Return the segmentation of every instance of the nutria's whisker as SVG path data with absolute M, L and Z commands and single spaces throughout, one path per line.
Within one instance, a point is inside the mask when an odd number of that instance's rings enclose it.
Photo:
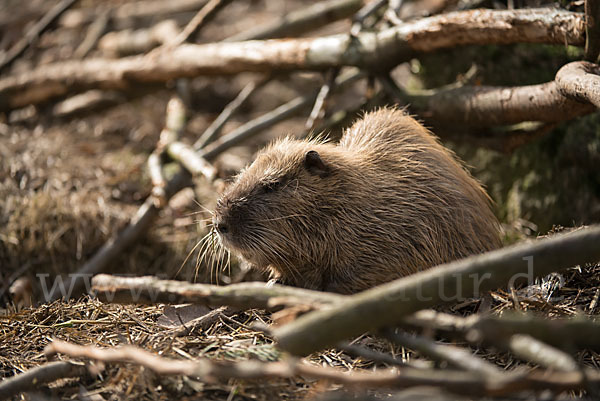
M 175 275 L 175 276 L 179 275 L 179 274 L 193 253 L 204 241 L 205 243 L 207 236 L 211 233 L 208 233 L 200 239 L 189 252 L 184 260 L 181 264 Z
M 292 215 L 283 216 L 275 218 L 265 219 L 262 221 L 274 221 L 288 219 L 295 217 L 308 217 L 304 214 L 290 214 Z

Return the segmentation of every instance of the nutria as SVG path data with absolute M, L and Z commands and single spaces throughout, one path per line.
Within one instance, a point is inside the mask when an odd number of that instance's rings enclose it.
M 258 153 L 255 161 L 240 173 L 218 201 L 213 217 L 213 225 L 223 245 L 250 265 L 267 271 L 279 282 L 300 287 L 344 293 L 354 293 L 439 264 L 500 247 L 499 224 L 492 211 L 490 199 L 480 184 L 469 173 L 453 153 L 441 145 L 433 134 L 402 110 L 382 109 L 367 114 L 346 131 L 337 146 L 319 139 L 302 141 L 289 138 L 278 140 Z

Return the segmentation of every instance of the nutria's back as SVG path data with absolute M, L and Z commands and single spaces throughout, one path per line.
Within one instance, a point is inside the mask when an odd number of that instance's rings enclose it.
M 490 199 L 482 188 L 450 151 L 445 148 L 423 126 L 400 110 L 383 109 L 368 114 L 346 131 L 339 145 L 310 141 L 299 141 L 286 138 L 271 145 L 259 153 L 255 162 L 242 172 L 222 196 L 215 211 L 214 224 L 224 245 L 255 267 L 268 270 L 283 283 L 310 288 L 349 293 L 359 291 L 438 264 L 496 248 L 500 245 L 498 223 L 491 209 Z

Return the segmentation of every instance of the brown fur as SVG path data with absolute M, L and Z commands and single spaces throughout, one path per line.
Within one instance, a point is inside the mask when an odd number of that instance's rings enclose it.
M 268 270 L 283 283 L 307 288 L 352 293 L 446 262 L 493 249 L 500 245 L 498 223 L 491 209 L 490 200 L 481 186 L 467 171 L 453 153 L 442 146 L 430 132 L 401 110 L 383 109 L 367 114 L 346 131 L 338 146 L 318 141 L 299 141 L 288 138 L 277 141 L 260 152 L 255 161 L 240 174 L 219 200 L 213 221 L 225 246 L 255 267 Z M 319 152 L 317 157 L 307 161 L 309 151 Z

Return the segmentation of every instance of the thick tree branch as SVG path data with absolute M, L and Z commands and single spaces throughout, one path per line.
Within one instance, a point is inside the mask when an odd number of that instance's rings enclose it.
M 430 96 L 412 98 L 416 106 L 428 111 L 426 115 L 433 123 L 443 125 L 462 124 L 474 127 L 515 124 L 525 121 L 538 121 L 550 123 L 565 121 L 595 111 L 595 107 L 589 104 L 570 99 L 564 96 L 559 89 L 555 80 L 544 84 L 515 87 L 505 87 L 467 86 L 440 92 Z
M 556 76 L 556 82 L 559 90 L 563 95 L 575 100 L 579 101 L 592 103 L 595 107 L 600 108 L 600 67 L 596 64 L 584 61 L 570 63 L 562 67 L 558 72 Z
M 510 339 L 508 343 L 508 347 L 513 354 L 522 359 L 535 363 L 540 366 L 560 371 L 569 372 L 573 372 L 578 370 L 578 365 L 572 357 L 564 352 L 556 349 L 530 336 L 521 334 L 515 334 Z
M 391 77 L 384 75 L 379 78 L 385 90 L 402 104 L 409 104 L 432 124 L 439 127 L 460 125 L 470 128 L 509 125 L 529 121 L 549 123 L 557 123 L 594 112 L 596 108 L 594 102 L 600 103 L 600 78 L 594 73 L 599 70 L 594 64 L 583 62 L 575 62 L 562 67 L 556 75 L 556 80 L 541 84 L 514 87 L 464 86 L 454 88 L 416 92 L 406 91 L 398 87 Z
M 520 280 L 530 280 L 571 266 L 600 260 L 600 225 L 565 235 L 559 235 L 530 244 L 521 244 L 442 265 L 374 288 L 352 296 L 343 304 L 324 310 L 312 312 L 302 316 L 297 320 L 276 330 L 274 334 L 280 346 L 293 354 L 303 355 L 334 345 L 344 339 L 369 331 L 396 324 L 403 318 L 414 312 L 442 303 L 454 302 L 469 297 L 476 297 L 488 290 L 511 285 Z
M 170 51 L 153 53 L 150 57 L 137 56 L 116 60 L 95 59 L 64 62 L 43 66 L 29 72 L 0 79 L 0 111 L 42 101 L 74 91 L 97 87 L 124 89 L 136 82 L 163 82 L 180 77 L 192 77 L 204 74 L 233 74 L 246 71 L 315 70 L 343 66 L 354 66 L 375 70 L 385 70 L 420 53 L 429 52 L 451 47 L 476 44 L 545 43 L 582 45 L 584 41 L 584 25 L 582 15 L 559 10 L 542 9 L 504 11 L 482 10 L 452 13 L 411 22 L 376 33 L 364 32 L 356 36 L 340 35 L 311 39 L 298 39 L 216 43 L 201 45 L 181 45 Z

